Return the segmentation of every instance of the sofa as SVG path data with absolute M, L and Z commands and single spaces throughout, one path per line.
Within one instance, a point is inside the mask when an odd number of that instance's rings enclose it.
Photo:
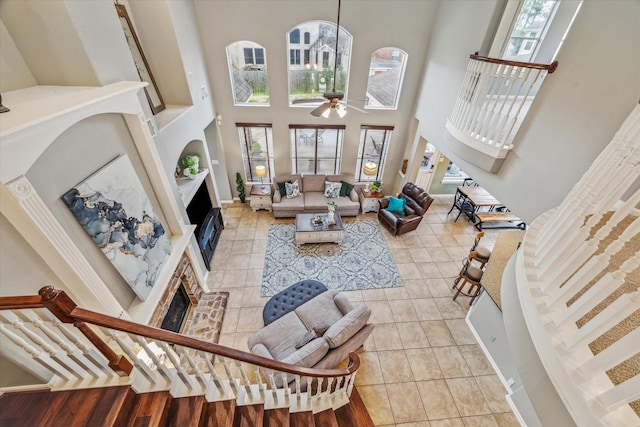
M 272 209 L 274 217 L 278 218 L 283 217 L 294 217 L 298 213 L 323 213 L 328 211 L 327 202 L 334 201 L 337 205 L 336 211 L 342 216 L 357 216 L 360 208 L 360 204 L 356 191 L 354 187 L 347 196 L 341 196 L 334 198 L 329 198 L 325 196 L 325 181 L 330 182 L 339 183 L 343 181 L 353 185 L 353 180 L 350 175 L 298 174 L 275 176 L 273 181 L 274 193 L 272 203 Z M 289 198 L 285 195 L 281 195 L 278 183 L 294 182 L 298 181 L 300 196 Z
M 433 201 L 433 199 L 422 189 L 412 183 L 406 183 L 401 191 L 397 196 L 404 201 L 404 208 L 402 212 L 393 212 L 388 210 L 389 203 L 389 199 L 381 199 L 378 214 L 379 222 L 385 226 L 393 235 L 400 235 L 416 229 Z
M 247 342 L 249 350 L 254 354 L 278 361 L 308 368 L 334 368 L 352 352 L 361 346 L 375 327 L 368 322 L 371 312 L 369 308 L 363 304 L 353 307 L 347 297 L 336 290 L 326 290 L 314 296 L 296 308 L 279 317 L 249 337 Z M 297 289 L 302 299 L 307 293 L 307 289 Z M 296 296 L 284 295 L 282 301 L 291 301 Z

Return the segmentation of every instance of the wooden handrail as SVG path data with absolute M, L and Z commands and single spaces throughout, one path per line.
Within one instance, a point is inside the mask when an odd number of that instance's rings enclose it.
M 55 289 L 51 286 L 46 286 L 40 289 L 39 296 L 5 297 L 0 297 L 0 309 L 40 308 L 45 307 L 51 311 L 61 322 L 74 324 L 102 353 L 109 361 L 109 365 L 117 372 L 125 372 L 130 373 L 131 369 L 127 372 L 127 365 L 132 366 L 130 361 L 112 351 L 85 323 L 159 340 L 245 362 L 268 369 L 284 372 L 289 374 L 313 377 L 344 376 L 352 374 L 359 368 L 360 360 L 355 351 L 349 354 L 349 366 L 344 369 L 317 369 L 300 367 L 284 363 L 260 356 L 208 342 L 162 329 L 140 324 L 79 308 L 64 291 Z
M 535 69 L 547 70 L 550 75 L 557 69 L 558 65 L 558 60 L 555 61 L 550 64 L 532 63 L 506 60 L 481 56 L 480 57 L 477 51 L 476 53 L 470 55 L 470 59 L 486 62 L 500 64 L 504 65 L 521 67 Z

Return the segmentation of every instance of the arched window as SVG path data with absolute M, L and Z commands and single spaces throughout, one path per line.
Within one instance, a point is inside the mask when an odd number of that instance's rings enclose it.
M 391 47 L 385 47 L 377 50 L 371 55 L 371 58 L 367 88 L 365 109 L 396 109 L 397 107 L 407 60 L 407 53 L 399 48 Z
M 267 73 L 266 52 L 262 46 L 256 43 L 249 41 L 239 41 L 231 44 L 226 48 L 232 91 L 235 105 L 269 105 L 268 77 Z
M 314 107 L 322 103 L 322 93 L 333 90 L 334 84 L 334 61 L 337 57 L 337 64 L 335 90 L 346 94 L 348 83 L 352 41 L 352 36 L 341 27 L 338 39 L 338 50 L 336 56 L 336 24 L 324 21 L 311 21 L 299 25 L 289 32 L 287 37 L 288 43 L 287 47 L 289 55 L 288 71 L 289 77 L 289 104 L 293 106 L 294 100 L 309 99 L 318 99 L 317 103 L 296 104 L 296 106 Z M 305 41 L 304 50 L 299 46 L 293 45 L 294 33 L 297 32 L 298 42 L 300 30 L 304 32 Z
M 300 42 L 300 30 L 298 29 L 293 29 L 289 34 L 289 43 L 292 44 L 299 44 Z

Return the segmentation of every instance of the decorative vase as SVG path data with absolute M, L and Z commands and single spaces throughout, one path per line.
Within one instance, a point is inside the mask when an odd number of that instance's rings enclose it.
M 327 223 L 330 224 L 335 224 L 334 213 L 334 211 L 329 211 L 328 214 L 327 219 Z

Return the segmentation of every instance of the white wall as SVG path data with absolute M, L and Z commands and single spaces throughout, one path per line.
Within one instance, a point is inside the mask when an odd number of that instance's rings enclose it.
M 323 20 L 335 22 L 337 13 L 337 2 L 296 1 L 277 0 L 273 1 L 195 1 L 195 5 L 217 113 L 222 113 L 221 141 L 223 145 L 229 182 L 235 182 L 235 172 L 243 170 L 239 143 L 235 122 L 272 123 L 273 129 L 276 175 L 290 173 L 290 157 L 289 124 L 346 124 L 342 172 L 354 174 L 361 124 L 396 125 L 391 144 L 384 179 L 390 186 L 398 175 L 408 135 L 408 127 L 422 73 L 431 26 L 439 3 L 434 1 L 375 1 L 367 0 L 343 2 L 340 23 L 353 37 L 353 44 L 348 99 L 364 99 L 371 53 L 380 47 L 396 46 L 408 52 L 409 57 L 398 111 L 371 111 L 368 115 L 351 110 L 344 119 L 338 120 L 311 117 L 309 108 L 288 106 L 288 98 L 286 33 L 299 24 L 311 20 Z M 266 50 L 271 106 L 266 108 L 254 106 L 233 106 L 225 46 L 240 40 L 248 40 L 261 44 Z
M 35 79 L 28 68 L 22 56 L 2 20 L 0 20 L 0 74 L 2 77 L 0 80 L 0 93 L 15 90 L 22 88 L 33 86 L 37 84 Z
M 452 110 L 466 67 L 468 55 L 474 51 L 472 39 L 480 36 L 482 32 L 475 34 L 465 24 L 487 15 L 489 6 L 487 2 L 474 2 L 466 7 L 463 2 L 447 2 L 443 4 L 438 25 L 434 33 L 417 115 L 421 122 L 420 134 L 522 218 L 530 222 L 541 213 L 559 204 L 564 197 L 612 137 L 638 100 L 640 84 L 640 55 L 638 49 L 640 41 L 640 3 L 621 0 L 612 0 L 607 2 L 585 1 L 558 56 L 559 66 L 555 73 L 547 77 L 516 139 L 516 145 L 497 174 L 488 173 L 466 162 L 456 155 L 444 136 L 446 119 Z M 455 33 L 459 33 L 461 38 L 456 40 Z

